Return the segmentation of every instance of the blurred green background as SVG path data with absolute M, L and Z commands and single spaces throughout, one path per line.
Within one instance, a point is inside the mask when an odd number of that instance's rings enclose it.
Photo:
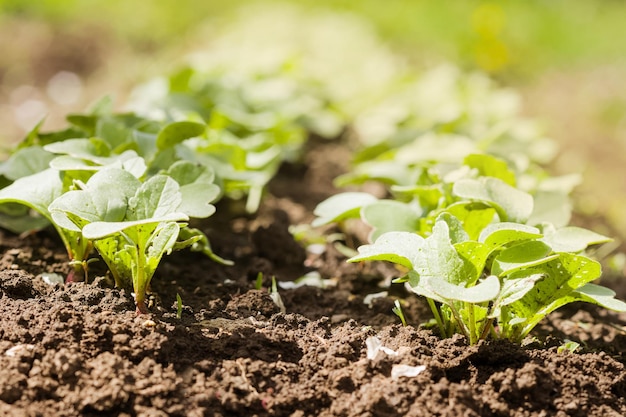
M 512 0 L 508 1 L 360 0 L 300 0 L 289 3 L 313 12 L 349 13 L 365 20 L 388 47 L 407 59 L 408 64 L 423 68 L 446 60 L 464 69 L 486 71 L 503 85 L 517 88 L 524 97 L 524 114 L 543 121 L 549 135 L 559 142 L 562 150 L 553 167 L 556 173 L 583 172 L 585 181 L 577 193 L 578 208 L 590 218 L 609 218 L 608 233 L 626 236 L 626 182 L 623 174 L 626 158 L 626 2 L 615 0 Z M 48 114 L 46 127 L 58 127 L 68 112 L 83 110 L 87 104 L 108 93 L 114 93 L 121 101 L 132 87 L 156 75 L 165 74 L 182 64 L 182 58 L 204 39 L 228 26 L 243 9 L 278 3 L 273 1 L 153 0 L 138 1 L 116 0 L 0 0 L 0 142 L 7 146 L 16 141 L 44 114 Z M 275 24 L 277 28 L 285 24 L 277 14 Z

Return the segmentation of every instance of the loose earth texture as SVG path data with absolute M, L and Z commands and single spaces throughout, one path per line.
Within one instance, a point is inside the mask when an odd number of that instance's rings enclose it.
M 388 264 L 349 265 L 331 243 L 322 254 L 307 253 L 288 231 L 289 225 L 310 222 L 315 204 L 333 193 L 332 178 L 345 170 L 349 154 L 342 144 L 312 140 L 303 163 L 285 166 L 271 185 L 262 209 L 255 216 L 245 215 L 237 202 L 221 202 L 216 216 L 196 226 L 206 231 L 217 253 L 235 261 L 235 266 L 221 266 L 196 253 L 180 252 L 165 258 L 152 283 L 151 316 L 136 316 L 131 294 L 113 288 L 101 261 L 93 266 L 90 283 L 46 285 L 41 273 L 68 273 L 64 249 L 51 231 L 21 237 L 0 233 L 0 416 L 516 416 L 626 416 L 626 317 L 588 305 L 575 304 L 553 313 L 521 347 L 507 342 L 483 342 L 470 348 L 462 337 L 441 340 L 433 331 L 417 327 L 431 318 L 425 302 L 399 285 L 392 285 L 387 298 L 375 298 L 368 307 L 363 301 L 366 295 L 379 292 L 395 271 Z M 268 293 L 273 276 L 280 282 L 292 281 L 315 269 L 335 286 L 278 289 L 286 310 L 283 314 Z M 403 327 L 391 310 L 395 299 L 401 299 L 409 326 Z M 398 365 L 425 366 L 417 376 L 397 376 Z M 575 352 L 558 349 L 567 338 L 582 344 Z M 366 340 L 376 336 L 386 349 L 368 350 Z M 624 285 L 616 280 L 606 283 L 624 296 Z M 182 318 L 177 318 L 176 294 L 182 296 Z M 263 273 L 263 290 L 254 289 L 258 274 Z

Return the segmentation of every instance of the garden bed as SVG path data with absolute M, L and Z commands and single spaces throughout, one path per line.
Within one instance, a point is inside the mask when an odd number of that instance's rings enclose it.
M 626 354 L 626 317 L 591 305 L 572 304 L 550 315 L 520 346 L 504 341 L 481 342 L 469 348 L 464 337 L 441 339 L 433 331 L 416 327 L 431 318 L 427 303 L 398 285 L 391 285 L 390 297 L 375 299 L 370 306 L 363 303 L 365 296 L 383 290 L 378 286 L 393 273 L 386 264 L 345 264 L 345 258 L 329 244 L 322 255 L 308 254 L 290 235 L 288 226 L 312 220 L 314 205 L 335 192 L 331 180 L 346 169 L 347 150 L 335 142 L 311 141 L 302 164 L 285 164 L 270 184 L 268 196 L 255 216 L 246 215 L 228 200 L 222 200 L 215 216 L 197 225 L 207 233 L 217 254 L 236 261 L 234 266 L 221 266 L 197 253 L 177 252 L 167 257 L 155 275 L 149 315 L 136 315 L 131 294 L 115 289 L 106 276 L 104 265 L 93 264 L 94 282 L 51 286 L 42 281 L 41 272 L 68 273 L 65 248 L 51 231 L 20 237 L 2 231 L 0 275 L 0 415 L 23 416 L 119 415 L 124 416 L 437 416 L 626 416 Z M 337 285 L 323 288 L 278 289 L 287 311 L 282 313 L 268 293 L 273 275 L 280 282 L 293 281 L 313 269 Z M 401 298 L 409 326 L 403 327 L 392 311 L 393 299 Z M 416 377 L 394 375 L 397 365 L 426 366 Z M 560 348 L 567 338 L 582 344 L 574 353 Z M 375 335 L 386 348 L 375 352 L 365 344 Z M 178 319 L 176 294 L 180 294 L 184 306 Z M 258 274 L 263 273 L 263 290 L 255 289 Z

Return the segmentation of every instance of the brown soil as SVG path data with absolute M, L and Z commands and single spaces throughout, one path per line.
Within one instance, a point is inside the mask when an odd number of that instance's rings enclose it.
M 380 285 L 392 272 L 387 265 L 350 265 L 330 244 L 323 255 L 307 254 L 288 234 L 288 225 L 310 221 L 314 205 L 334 191 L 329 181 L 345 168 L 346 150 L 335 144 L 314 142 L 303 164 L 286 166 L 270 187 L 270 193 L 257 216 L 238 215 L 237 204 L 222 203 L 215 218 L 204 224 L 217 253 L 236 261 L 235 267 L 220 266 L 197 254 L 182 252 L 166 257 L 153 282 L 154 295 L 151 316 L 136 316 L 131 295 L 111 287 L 102 270 L 94 269 L 92 283 L 50 286 L 42 281 L 41 272 L 66 273 L 65 254 L 54 234 L 46 232 L 23 237 L 0 233 L 0 416 L 518 416 L 626 416 L 626 317 L 585 305 L 572 305 L 550 316 L 522 347 L 505 342 L 486 342 L 470 348 L 460 336 L 445 340 L 416 325 L 430 318 L 424 303 L 400 286 L 389 289 L 390 297 L 375 300 L 370 308 L 362 302 L 365 295 L 381 291 Z M 337 286 L 324 289 L 311 287 L 279 291 L 287 311 L 282 314 L 267 292 L 273 275 L 279 281 L 292 281 L 315 268 L 325 278 L 336 278 Z M 415 377 L 392 378 L 392 368 L 397 364 L 426 366 L 424 371 Z M 366 339 L 376 335 L 385 346 L 397 352 L 395 356 L 380 350 L 374 358 L 367 358 Z M 401 297 L 410 326 L 403 328 L 391 310 L 394 299 Z M 582 343 L 577 353 L 556 351 L 566 338 Z M 180 320 L 176 316 L 176 293 L 182 296 L 184 307 Z M 264 273 L 263 290 L 254 290 L 257 273 Z

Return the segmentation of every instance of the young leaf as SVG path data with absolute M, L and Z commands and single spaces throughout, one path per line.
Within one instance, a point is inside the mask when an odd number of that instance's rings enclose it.
M 69 191 L 58 198 L 50 204 L 49 209 L 53 219 L 56 224 L 68 230 L 80 231 L 86 224 L 97 221 L 116 222 L 122 221 L 126 216 L 128 201 L 136 192 L 141 185 L 140 181 L 130 173 L 124 170 L 116 168 L 106 168 L 95 173 L 88 181 L 81 190 Z
M 462 179 L 454 183 L 453 192 L 456 196 L 474 201 L 478 201 L 487 203 L 493 206 L 497 211 L 501 221 L 509 221 L 519 223 L 525 223 L 530 216 L 533 210 L 533 199 L 531 195 L 509 185 L 500 179 L 488 177 L 484 177 L 479 179 Z
M 358 248 L 359 255 L 350 258 L 347 262 L 357 262 L 367 260 L 382 260 L 398 264 L 412 269 L 417 263 L 417 257 L 424 244 L 424 238 L 414 233 L 404 232 L 388 232 L 379 237 L 375 242 L 369 245 L 364 245 Z
M 179 184 L 182 200 L 178 210 L 185 213 L 191 217 L 200 218 L 205 218 L 211 216 L 215 211 L 215 207 L 209 204 L 218 198 L 221 191 L 219 187 L 213 183 L 215 176 L 214 171 L 204 165 L 193 163 L 189 161 L 176 161 L 165 174 L 174 179 Z
M 507 184 L 514 187 L 516 184 L 516 174 L 510 169 L 505 161 L 489 154 L 470 154 L 464 160 L 464 165 L 477 169 L 481 176 L 497 178 L 503 181 Z
M 63 182 L 58 171 L 49 168 L 36 174 L 20 178 L 10 185 L 0 190 L 0 204 L 9 203 L 17 203 L 31 208 L 53 224 L 67 251 L 71 262 L 77 261 L 77 265 L 68 277 L 69 281 L 73 280 L 73 274 L 82 271 L 86 275 L 86 264 L 83 264 L 91 251 L 91 245 L 75 228 L 66 230 L 53 221 L 53 215 L 48 207 L 64 192 Z
M 182 227 L 179 233 L 178 240 L 173 249 L 178 250 L 189 247 L 192 252 L 200 252 L 207 256 L 214 261 L 221 264 L 230 266 L 234 265 L 234 262 L 223 258 L 214 253 L 210 243 L 206 235 L 201 231 L 197 229 L 188 227 Z
M 475 285 L 467 288 L 460 284 L 452 284 L 442 279 L 430 279 L 427 284 L 433 292 L 437 294 L 440 298 L 447 300 L 447 304 L 453 301 L 457 301 L 473 303 L 480 303 L 494 300 L 498 295 L 500 291 L 500 282 L 496 276 L 491 275 Z
M 538 266 L 528 271 L 529 275 L 537 273 L 543 275 L 543 278 L 537 281 L 532 289 L 525 294 L 522 298 L 504 307 L 503 312 L 505 316 L 520 322 L 518 326 L 512 326 L 513 330 L 504 336 L 519 340 L 528 334 L 545 316 L 558 308 L 575 300 L 576 291 L 586 284 L 598 278 L 601 274 L 601 268 L 599 263 L 583 256 L 566 253 L 561 253 L 559 258 Z
M 554 230 L 550 228 L 546 230 L 544 229 L 545 236 L 542 240 L 550 246 L 556 252 L 572 252 L 574 253 L 581 252 L 591 245 L 605 243 L 612 241 L 612 239 L 589 230 L 573 226 L 569 226 Z
M 500 293 L 494 302 L 494 306 L 492 310 L 491 318 L 499 318 L 501 314 L 501 307 L 508 305 L 519 300 L 525 295 L 534 287 L 535 283 L 544 277 L 544 274 L 537 273 L 525 276 L 526 271 L 520 271 L 519 273 L 510 275 L 503 281 Z
M 551 255 L 552 249 L 547 245 L 540 241 L 527 241 L 515 245 L 502 250 L 496 257 L 491 266 L 491 273 L 500 277 L 506 276 L 523 269 L 528 269 L 541 264 L 546 263 L 559 257 L 558 253 Z
M 104 238 L 124 231 L 133 228 L 140 228 L 143 226 L 149 226 L 153 224 L 173 222 L 184 221 L 190 220 L 184 213 L 177 212 L 165 214 L 159 217 L 154 217 L 140 220 L 111 222 L 109 221 L 96 221 L 85 225 L 82 229 L 83 236 L 88 239 L 93 240 L 103 239 Z
M 18 179 L 10 185 L 0 190 L 0 204 L 7 203 L 19 203 L 31 208 L 50 220 L 51 218 L 48 207 L 52 202 L 63 193 L 63 184 L 58 171 L 51 169 L 47 169 L 38 173 L 24 177 Z
M 159 149 L 163 149 L 171 147 L 185 140 L 202 135 L 206 130 L 206 125 L 199 123 L 188 121 L 172 122 L 165 126 L 158 134 L 156 141 L 157 146 Z
M 332 196 L 322 202 L 315 208 L 314 213 L 317 217 L 312 223 L 313 228 L 334 222 L 340 222 L 348 218 L 354 218 L 358 217 L 361 208 L 370 204 L 374 203 L 379 200 L 369 193 L 359 192 L 346 192 Z
M 30 146 L 32 147 L 22 148 L 13 153 L 8 160 L 0 164 L 0 175 L 4 175 L 9 180 L 14 181 L 20 178 L 39 173 L 49 168 L 50 161 L 54 158 L 54 155 L 38 146 Z
M 381 200 L 366 205 L 361 208 L 361 215 L 364 221 L 373 227 L 369 237 L 370 241 L 373 241 L 386 232 L 397 231 L 417 232 L 419 230 L 420 218 L 420 212 L 409 204 L 404 203 L 392 200 Z
M 626 303 L 620 300 L 614 298 L 616 294 L 613 290 L 602 286 L 591 283 L 588 283 L 573 292 L 570 296 L 579 300 L 588 302 L 599 305 L 605 308 L 620 312 L 626 312 Z
M 111 147 L 104 141 L 97 138 L 93 138 L 89 139 L 69 139 L 59 142 L 52 143 L 44 146 L 44 149 L 50 153 L 57 154 L 67 155 L 71 157 L 88 161 L 101 165 L 105 165 L 106 164 L 111 153 Z
M 176 211 L 182 202 L 182 197 L 179 191 L 179 187 L 176 181 L 165 175 L 157 175 L 149 179 L 137 189 L 135 195 L 128 200 L 128 209 L 127 220 L 141 220 L 161 217 Z
M 449 213 L 445 212 L 440 214 L 437 220 L 445 221 L 448 226 L 449 230 L 449 235 L 452 243 L 455 244 L 467 241 L 469 240 L 469 236 L 465 230 L 464 230 L 462 222 L 457 218 Z
M 529 240 L 541 238 L 542 235 L 538 228 L 522 224 L 507 222 L 501 222 L 497 223 L 494 223 L 484 228 L 477 241 L 482 242 L 491 247 L 499 247 L 513 242 Z
M 446 207 L 445 212 L 450 214 L 457 218 L 463 225 L 464 229 L 468 235 L 469 239 L 474 240 L 478 240 L 479 236 L 483 229 L 493 222 L 497 218 L 495 209 L 482 203 L 464 202 L 458 202 Z
M 547 191 L 539 190 L 533 194 L 534 204 L 533 211 L 527 223 L 533 225 L 539 225 L 543 223 L 551 223 L 558 227 L 564 227 L 570 222 L 572 210 L 572 205 L 570 199 L 569 194 L 562 190 L 553 190 Z

